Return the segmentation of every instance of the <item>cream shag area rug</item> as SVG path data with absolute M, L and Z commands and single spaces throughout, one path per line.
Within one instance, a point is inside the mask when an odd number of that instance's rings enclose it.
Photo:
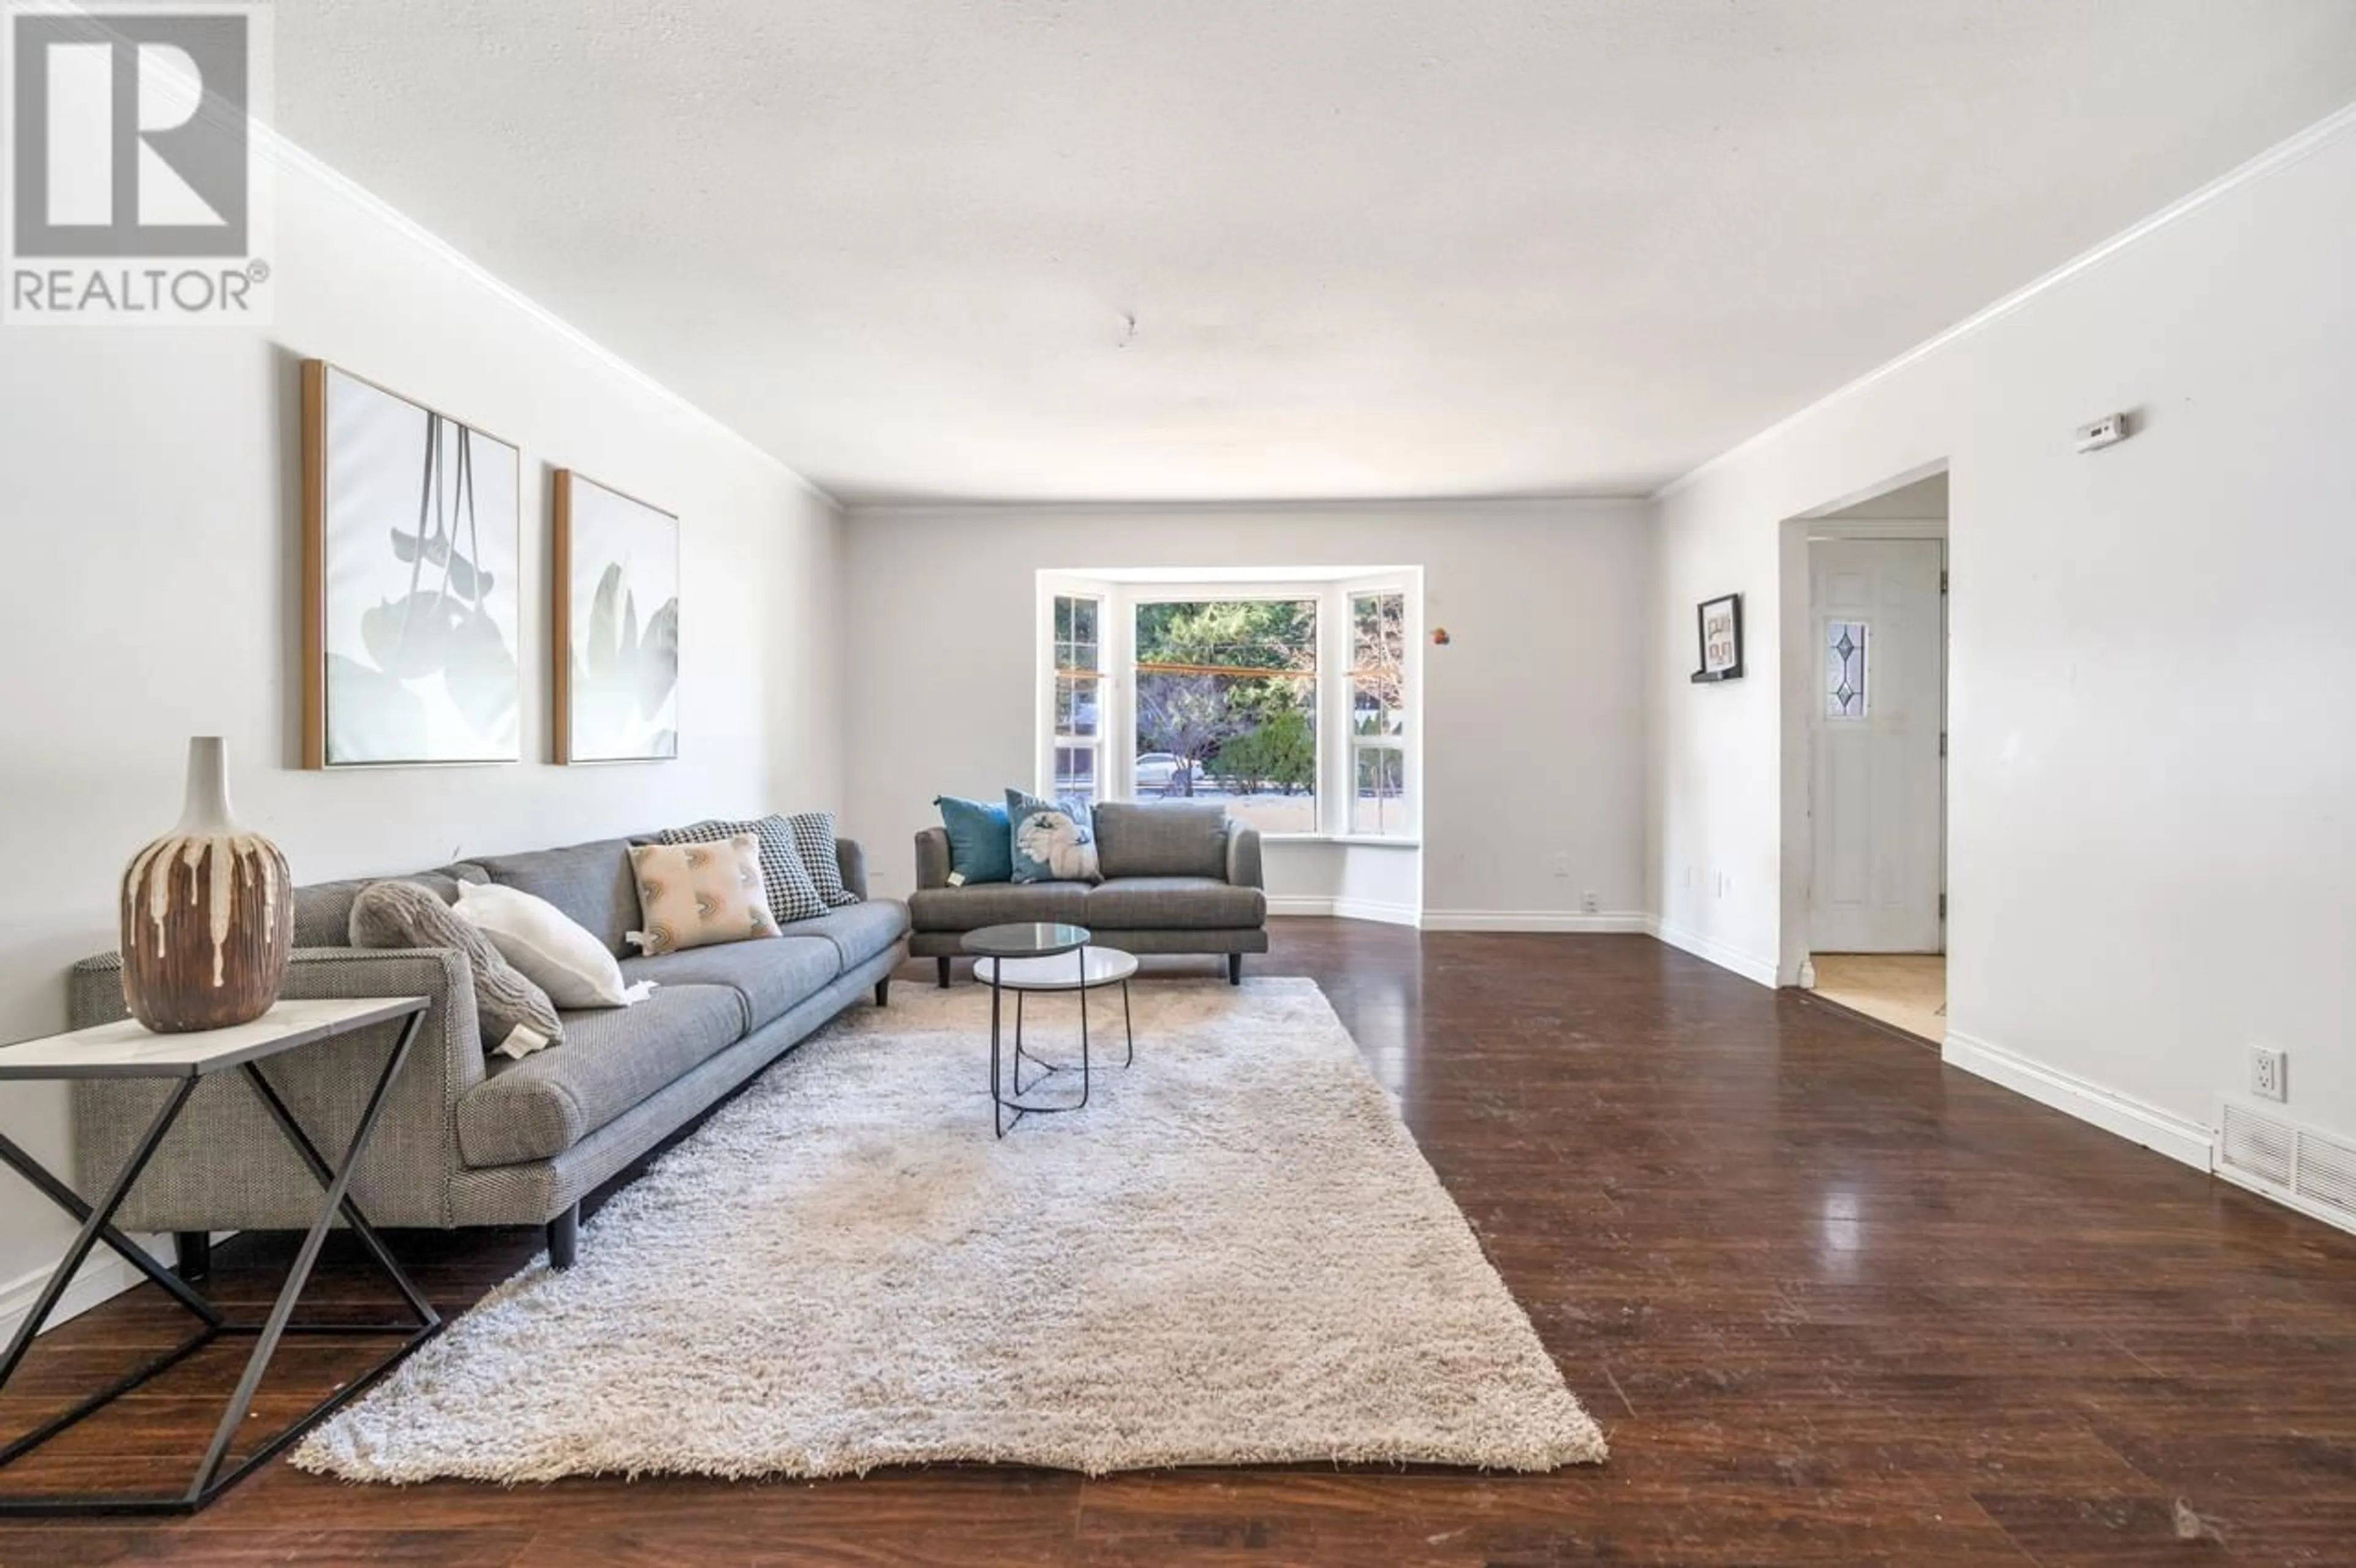
M 1117 989 L 1091 997 L 1099 1069 L 1089 1107 L 1075 1115 L 1033 1117 L 995 1141 L 986 1090 L 988 993 L 901 987 L 889 1009 L 858 1008 L 799 1048 L 593 1217 L 571 1273 L 533 1266 L 509 1281 L 299 1447 L 296 1466 L 358 1480 L 412 1482 L 447 1477 L 515 1483 L 594 1473 L 818 1477 L 934 1461 L 1000 1462 L 1084 1470 L 1317 1461 L 1416 1462 L 1528 1471 L 1604 1458 L 1605 1445 L 1312 981 L 1269 977 L 1245 986 L 1152 978 L 1135 984 L 1137 1063 L 1119 1069 Z M 1075 1001 L 1033 997 L 1031 1042 L 1058 1061 L 1076 1037 Z

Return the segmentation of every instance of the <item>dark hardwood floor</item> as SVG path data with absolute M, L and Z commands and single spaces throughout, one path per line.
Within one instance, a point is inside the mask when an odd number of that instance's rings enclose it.
M 1081 1477 L 981 1467 L 898 1472 L 821 1484 L 600 1479 L 528 1488 L 348 1487 L 274 1466 L 194 1520 L 0 1526 L 0 1563 L 402 1562 L 441 1564 L 1173 1563 L 1515 1564 L 2356 1563 L 2356 1242 L 1942 1065 L 1933 1052 L 1791 994 L 1775 995 L 1642 937 L 1428 935 L 1346 922 L 1292 920 L 1256 970 L 1318 977 L 1576 1391 L 1610 1433 L 1610 1464 L 1537 1477 L 1307 1467 Z M 112 1485 L 166 1479 L 165 1456 L 197 1447 L 231 1364 L 207 1358 L 5 1482 Z M 46 1336 L 0 1413 L 8 1432 L 179 1327 L 150 1288 Z M 531 1256 L 536 1232 L 395 1235 L 435 1299 L 457 1311 Z M 294 1345 L 255 1426 L 300 1405 L 359 1352 L 330 1339 Z M 249 1301 L 266 1294 L 283 1242 L 242 1237 L 218 1253 L 217 1285 Z M 382 1297 L 340 1238 L 318 1295 L 358 1313 Z

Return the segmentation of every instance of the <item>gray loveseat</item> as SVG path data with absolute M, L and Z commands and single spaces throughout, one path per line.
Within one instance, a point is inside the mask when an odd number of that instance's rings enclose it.
M 518 1061 L 485 1057 L 466 959 L 455 950 L 368 950 L 346 946 L 349 908 L 368 879 L 297 889 L 293 962 L 283 994 L 288 997 L 428 996 L 434 1002 L 353 1185 L 361 1208 L 378 1226 L 437 1228 L 545 1223 L 555 1266 L 573 1263 L 581 1200 L 869 991 L 884 1005 L 892 971 L 905 959 L 908 912 L 898 901 L 871 900 L 785 926 L 783 936 L 645 957 L 622 955 L 640 913 L 624 837 L 555 849 L 481 859 L 410 876 L 455 901 L 458 881 L 500 882 L 545 899 L 607 944 L 627 979 L 659 982 L 648 999 L 630 1008 L 565 1012 L 565 1041 Z M 321 1191 L 242 1078 L 225 1073 L 202 1083 L 118 1218 L 125 1229 L 179 1232 L 183 1266 L 201 1271 L 208 1230 L 305 1228 L 316 1215 Z M 330 1157 L 347 1145 L 398 1028 L 389 1024 L 272 1060 L 262 1071 Z M 82 1191 L 99 1191 L 122 1168 L 168 1084 L 130 1081 L 75 1085 L 76 1151 Z M 72 1025 L 79 1028 L 124 1017 L 118 954 L 81 962 L 70 974 Z M 837 857 L 847 888 L 865 895 L 865 861 L 856 843 L 838 841 Z
M 1226 955 L 1230 981 L 1240 984 L 1242 955 L 1269 951 L 1260 835 L 1254 828 L 1231 821 L 1220 803 L 1100 804 L 1092 811 L 1102 882 L 998 882 L 952 886 L 949 841 L 945 828 L 929 828 L 916 836 L 916 889 L 910 900 L 913 955 L 936 957 L 940 985 L 950 984 L 952 956 L 961 953 L 963 933 L 996 923 L 1061 922 L 1086 926 L 1106 946 L 1137 954 L 1200 954 Z

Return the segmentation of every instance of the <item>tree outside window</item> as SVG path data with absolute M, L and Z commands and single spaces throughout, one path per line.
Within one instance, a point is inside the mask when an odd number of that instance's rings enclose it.
M 1349 831 L 1355 835 L 1393 836 L 1412 831 L 1412 816 L 1407 796 L 1406 724 L 1407 634 L 1405 596 L 1398 592 L 1352 594 L 1351 733 L 1353 792 Z
M 1231 814 L 1271 834 L 1317 831 L 1317 600 L 1240 599 L 1141 603 L 1136 607 L 1136 756 L 1133 778 L 1138 796 L 1219 797 Z

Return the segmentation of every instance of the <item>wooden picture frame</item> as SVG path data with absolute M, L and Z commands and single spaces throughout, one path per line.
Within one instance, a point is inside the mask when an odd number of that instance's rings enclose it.
M 680 535 L 678 516 L 571 469 L 558 469 L 553 475 L 551 591 L 552 757 L 559 764 L 676 760 L 678 753 Z
M 1697 626 L 1700 667 L 1688 677 L 1694 683 L 1712 683 L 1741 678 L 1743 672 L 1741 594 L 1730 593 L 1700 602 L 1697 607 Z
M 520 762 L 520 451 L 481 429 L 320 359 L 301 363 L 301 764 L 305 770 Z

